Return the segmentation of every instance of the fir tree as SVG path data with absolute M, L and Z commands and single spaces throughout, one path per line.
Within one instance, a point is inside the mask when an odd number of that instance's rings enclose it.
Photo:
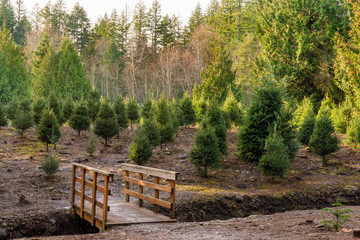
M 135 98 L 133 98 L 128 102 L 127 109 L 128 117 L 130 121 L 131 125 L 131 130 L 132 128 L 132 126 L 135 121 L 138 120 L 139 116 L 138 111 L 138 104 Z
M 144 102 L 142 107 L 140 116 L 144 118 L 152 118 L 153 112 L 153 108 L 152 103 L 153 105 L 153 100 L 151 95 L 148 95 L 145 100 L 145 102 Z
M 61 111 L 61 109 L 60 102 L 58 98 L 54 92 L 51 92 L 48 98 L 48 106 L 53 112 L 57 118 L 58 122 L 59 125 L 62 120 Z
M 173 137 L 175 133 L 173 124 L 171 120 L 170 108 L 166 99 L 162 96 L 159 100 L 157 104 L 157 110 L 155 115 L 155 119 L 159 125 L 160 133 L 160 146 L 162 147 L 163 144 L 169 142 L 173 141 Z
M 182 114 L 184 118 L 184 123 L 185 127 L 188 125 L 194 124 L 196 120 L 195 110 L 194 109 L 192 103 L 192 101 L 187 91 L 184 95 L 180 102 L 180 107 Z
M 201 121 L 202 123 L 203 118 L 206 113 L 208 107 L 208 103 L 202 98 L 195 100 L 195 97 L 193 100 L 193 104 L 196 116 L 196 122 L 200 123 Z M 194 93 L 197 87 L 195 85 L 194 89 Z
M 208 122 L 211 126 L 215 128 L 215 133 L 218 139 L 218 145 L 220 152 L 224 155 L 226 154 L 227 150 L 227 142 L 226 144 L 227 138 L 227 130 L 224 117 L 219 105 L 219 104 L 214 101 L 212 101 L 209 106 L 208 111 L 206 117 L 207 117 L 207 121 L 206 121 L 201 124 L 205 124 Z
M 89 114 L 89 116 L 92 122 L 94 123 L 98 113 L 100 109 L 100 94 L 95 88 L 94 90 L 90 92 L 89 97 L 87 103 Z
M 42 97 L 36 97 L 34 101 L 33 107 L 34 121 L 36 125 L 38 125 L 41 119 L 46 106 L 45 99 Z
M 96 150 L 97 141 L 96 136 L 92 134 L 88 139 L 87 143 L 85 147 L 86 152 L 91 156 L 93 156 L 93 154 Z
M 147 118 L 143 118 L 143 122 L 141 126 L 141 132 L 142 130 L 149 140 L 150 144 L 154 147 L 159 146 L 160 144 L 160 131 L 158 125 L 155 120 Z
M 265 141 L 269 133 L 269 126 L 271 126 L 276 118 L 276 113 L 280 111 L 281 105 L 281 97 L 280 90 L 275 86 L 273 82 L 267 81 L 258 86 L 256 90 L 256 97 L 255 102 L 251 105 L 246 117 L 245 121 L 238 138 L 238 148 L 239 156 L 241 157 L 246 161 L 258 162 L 263 154 L 264 152 Z
M 128 118 L 127 111 L 124 100 L 121 96 L 118 96 L 116 100 L 114 105 L 114 109 L 117 121 L 120 129 L 124 130 L 128 127 L 128 123 L 129 119 Z
M 56 116 L 51 109 L 49 109 L 49 108 L 45 110 L 43 115 L 36 129 L 38 140 L 46 144 L 46 150 L 48 153 L 48 145 L 50 144 L 54 144 L 54 149 L 56 143 L 59 139 L 61 137 L 61 133 L 59 125 Z
M 65 122 L 69 121 L 74 112 L 74 105 L 73 101 L 71 97 L 67 97 L 62 108 L 62 118 L 64 122 Z
M 259 168 L 263 175 L 271 177 L 273 181 L 275 177 L 283 178 L 290 167 L 290 159 L 288 154 L 289 150 L 284 142 L 284 140 L 281 136 L 277 131 L 275 125 L 274 131 L 272 131 L 266 139 L 265 144 L 264 150 L 264 154 L 261 158 L 259 162 Z
M 19 108 L 16 112 L 15 117 L 12 122 L 12 126 L 16 129 L 17 133 L 22 137 L 24 137 L 24 133 L 27 129 L 31 128 L 34 124 L 34 118 L 32 110 L 31 105 L 30 99 L 24 99 L 20 100 Z
M 72 128 L 78 132 L 78 136 L 80 136 L 80 132 L 85 130 L 89 130 L 91 121 L 88 114 L 88 110 L 86 105 L 84 101 L 82 99 L 79 104 L 76 107 L 73 114 L 72 115 L 69 123 L 71 128 Z
M 174 98 L 173 97 L 172 105 L 175 115 L 175 121 L 177 121 L 179 126 L 184 126 L 185 124 L 185 117 L 182 110 L 181 111 L 180 105 L 180 101 Z M 194 124 L 196 121 L 196 117 L 195 112 L 194 110 L 195 119 Z
M 236 126 L 240 126 L 242 122 L 242 112 L 240 107 L 239 106 L 239 102 L 236 100 L 234 95 L 232 91 L 230 90 L 227 96 L 223 106 L 223 109 L 225 116 L 228 120 L 230 124 L 231 127 L 231 125 Z
M 309 145 L 312 151 L 313 152 L 318 155 L 322 157 L 322 161 L 324 166 L 326 166 L 328 162 L 327 155 L 336 151 L 339 149 L 339 141 L 337 137 L 332 134 L 335 132 L 331 119 L 327 116 L 321 116 L 316 119 L 316 121 L 313 132 L 310 138 Z
M 132 142 L 129 147 L 129 156 L 130 160 L 137 164 L 142 165 L 148 162 L 148 161 L 152 155 L 152 147 L 150 143 L 148 138 L 143 131 L 137 131 L 137 132 Z
M 114 137 L 118 132 L 118 124 L 113 110 L 107 100 L 106 100 L 100 105 L 100 110 L 94 124 L 94 133 L 98 136 L 104 138 L 105 142 L 105 146 L 108 146 L 108 139 Z
M 313 132 L 314 126 L 316 121 L 316 117 L 314 113 L 313 112 L 309 112 L 308 116 L 306 116 L 298 132 L 298 136 L 297 137 L 299 142 L 305 145 L 308 145 L 310 140 L 310 138 Z
M 0 130 L 1 128 L 2 127 L 7 126 L 7 120 L 5 114 L 5 110 L 3 105 L 0 101 Z
M 12 98 L 10 102 L 8 104 L 6 108 L 6 115 L 9 120 L 12 121 L 14 120 L 16 116 L 16 112 L 19 108 L 20 106 L 19 99 L 17 97 L 13 97 L 15 98 Z
M 198 130 L 196 134 L 194 144 L 191 149 L 189 155 L 190 159 L 190 163 L 194 165 L 197 171 L 197 173 L 204 177 L 207 177 L 208 168 L 213 168 L 219 165 L 221 153 L 218 147 L 218 139 L 215 133 L 215 129 L 209 124 L 206 124 L 206 126 L 201 126 Z

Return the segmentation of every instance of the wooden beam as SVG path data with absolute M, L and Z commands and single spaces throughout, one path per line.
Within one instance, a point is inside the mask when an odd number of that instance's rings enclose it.
M 125 189 L 129 189 L 129 182 L 125 180 L 125 185 Z M 125 170 L 125 174 L 124 178 L 125 179 L 125 177 L 129 177 L 129 171 Z M 126 202 L 129 202 L 130 201 L 130 197 L 127 193 L 126 195 Z
M 109 176 L 104 176 L 104 191 L 105 193 L 103 195 L 103 207 L 104 205 L 103 212 L 103 217 L 102 222 L 103 226 L 102 229 L 106 229 L 106 225 L 105 224 L 107 220 L 107 215 L 108 199 L 108 194 L 109 180 Z
M 72 170 L 72 184 L 71 199 L 71 206 L 75 205 L 74 204 L 75 198 L 75 189 L 76 173 L 76 166 L 73 165 Z
M 171 180 L 170 185 L 171 183 L 172 193 L 170 195 L 170 204 L 171 202 L 170 216 L 168 216 L 172 219 L 175 219 L 175 190 L 176 184 L 175 180 Z
M 158 184 L 156 184 L 156 178 L 160 179 L 158 178 L 160 177 L 155 177 L 155 183 L 153 183 L 136 179 L 134 178 L 124 176 L 124 181 L 125 181 L 136 184 L 146 187 L 152 188 L 158 190 L 166 192 L 171 193 L 171 187 L 166 186 Z
M 99 185 L 96 185 L 96 190 L 102 193 L 104 193 L 104 187 Z M 85 185 L 88 187 L 93 188 L 93 183 L 89 181 L 85 180 Z M 76 181 L 77 182 L 82 183 L 82 179 L 78 177 L 75 177 Z M 111 190 L 108 190 L 108 195 L 111 195 Z
M 139 185 L 139 193 L 142 194 L 143 194 L 143 186 L 141 185 Z M 139 199 L 139 207 L 143 207 L 143 200 L 141 199 Z M 143 174 L 141 173 L 139 173 L 139 181 L 142 181 L 143 179 Z
M 111 179 L 109 180 L 112 181 L 114 176 L 114 174 L 106 171 L 101 170 L 94 168 L 81 164 L 77 163 L 73 163 L 74 166 L 84 169 L 88 170 L 90 172 L 96 172 L 101 175 L 106 176 L 107 176 Z
M 85 200 L 89 202 L 92 202 L 92 197 L 89 197 L 91 196 L 85 194 L 84 197 Z M 96 201 L 96 206 L 102 209 L 103 209 L 103 204 L 102 202 Z M 81 197 L 81 192 L 77 190 L 75 190 L 75 193 L 76 195 Z M 108 206 L 108 211 L 110 211 L 110 206 Z
M 83 218 L 84 203 L 85 199 L 84 200 L 85 190 L 85 181 L 86 169 L 84 168 L 82 168 L 82 178 L 81 187 L 80 204 L 80 208 L 81 214 L 80 212 L 80 217 Z
M 123 170 L 131 171 L 132 172 L 145 174 L 149 175 L 163 178 L 171 180 L 177 180 L 177 178 L 179 174 L 178 172 L 170 171 L 159 169 L 142 166 L 131 164 L 124 163 L 120 165 Z
M 155 197 L 157 199 L 159 199 L 159 189 L 155 188 L 154 198 Z M 159 186 L 159 179 L 160 181 L 159 177 L 155 177 L 155 185 L 158 186 Z M 155 205 L 154 211 L 157 213 L 159 213 L 159 206 L 157 205 Z M 169 188 L 169 189 L 171 193 L 171 188 Z
M 93 179 L 92 188 L 93 186 L 92 191 L 92 203 L 91 210 L 92 221 L 91 223 L 93 227 L 95 224 L 96 207 L 96 197 L 97 189 L 96 191 L 97 177 L 98 173 L 97 172 L 93 172 Z
M 128 189 L 124 189 L 124 193 L 140 199 L 142 199 L 148 202 L 153 203 L 166 208 L 171 209 L 171 203 L 158 199 L 156 199 L 152 197 L 142 194 L 138 193 Z

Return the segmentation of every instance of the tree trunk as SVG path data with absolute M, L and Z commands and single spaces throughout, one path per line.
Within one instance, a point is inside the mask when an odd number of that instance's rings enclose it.
M 80 138 L 80 134 L 81 130 L 78 131 L 78 135 Z
M 105 146 L 107 147 L 108 146 L 107 141 L 107 136 L 105 139 Z
M 48 152 L 48 143 L 46 143 L 46 152 Z

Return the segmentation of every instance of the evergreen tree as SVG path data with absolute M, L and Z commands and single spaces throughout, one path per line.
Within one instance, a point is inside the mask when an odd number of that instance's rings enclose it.
M 105 146 L 108 146 L 108 139 L 113 137 L 118 133 L 119 129 L 115 114 L 113 110 L 107 100 L 106 100 L 100 105 L 100 110 L 94 124 L 94 133 L 98 136 L 104 138 L 105 142 Z
M 14 40 L 18 45 L 22 45 L 23 46 L 25 44 L 26 36 L 25 36 L 27 32 L 31 29 L 31 25 L 26 15 L 26 9 L 25 9 L 23 0 L 16 0 L 16 15 L 15 13 L 16 19 L 16 23 L 13 34 Z
M 158 125 L 155 120 L 147 118 L 143 118 L 143 122 L 141 126 L 141 131 L 143 131 L 145 135 L 148 139 L 150 143 L 153 147 L 159 146 L 160 144 L 160 131 Z
M 173 98 L 172 105 L 175 116 L 174 117 L 177 122 L 178 122 L 178 126 L 184 126 L 185 124 L 185 117 L 182 110 L 181 109 L 180 100 Z M 193 123 L 195 124 L 196 120 L 195 109 L 194 112 L 195 119 Z
M 218 139 L 215 133 L 215 129 L 209 124 L 206 124 L 206 126 L 201 126 L 198 130 L 196 134 L 194 144 L 191 149 L 189 155 L 190 159 L 190 163 L 194 165 L 197 171 L 197 173 L 204 177 L 207 177 L 208 168 L 213 168 L 218 166 L 220 161 L 221 153 L 218 147 Z
M 164 50 L 166 47 L 170 47 L 174 45 L 175 39 L 173 34 L 173 30 L 174 26 L 172 24 L 171 17 L 170 19 L 169 15 L 164 15 L 166 16 L 162 18 L 159 28 L 159 44 Z
M 281 105 L 281 97 L 280 90 L 275 86 L 273 82 L 269 81 L 265 81 L 265 82 L 259 85 L 257 89 L 255 89 L 256 94 L 256 98 L 253 104 L 251 105 L 246 117 L 245 121 L 238 138 L 238 148 L 239 156 L 246 161 L 258 162 L 263 154 L 264 152 L 265 141 L 269 133 L 269 126 L 271 126 L 276 118 L 276 113 L 280 111 Z
M 7 120 L 6 118 L 5 109 L 2 103 L 1 102 L 0 100 L 0 130 L 1 128 L 2 127 L 7 126 Z
M 341 103 L 338 107 L 334 107 L 332 110 L 331 115 L 334 125 L 336 131 L 343 134 L 346 133 L 346 130 L 351 119 L 353 110 L 355 106 L 352 103 L 348 96 L 343 103 Z
M 114 109 L 117 121 L 120 129 L 125 130 L 126 128 L 127 130 L 129 118 L 128 120 L 128 115 L 124 100 L 121 96 L 118 96 L 116 100 L 114 105 Z
M 146 7 L 142 1 L 139 1 L 135 6 L 134 12 L 133 15 L 133 29 L 135 36 L 136 41 L 136 45 L 139 46 L 147 41 L 147 35 L 146 30 L 148 23 L 148 16 L 146 13 Z
M 201 72 L 201 76 L 202 80 L 201 85 L 194 89 L 194 98 L 198 99 L 202 98 L 207 99 L 215 99 L 222 103 L 226 98 L 227 93 L 230 88 L 234 83 L 235 77 L 235 72 L 232 71 L 232 62 L 225 50 L 220 44 L 216 44 L 213 50 L 214 54 L 211 59 L 207 62 L 206 66 L 206 70 Z
M 33 109 L 34 119 L 35 124 L 38 125 L 41 119 L 46 106 L 45 99 L 42 97 L 36 97 L 34 101 Z
M 152 46 L 153 53 L 156 53 L 157 51 L 157 47 L 159 39 L 160 26 L 161 20 L 161 6 L 158 0 L 154 0 L 148 12 L 148 29 L 150 33 L 151 42 Z
M 277 131 L 275 126 L 274 132 L 273 130 L 266 139 L 265 144 L 264 150 L 264 154 L 261 158 L 259 162 L 259 168 L 263 175 L 271 177 L 273 181 L 275 177 L 283 178 L 290 167 L 290 159 L 288 154 L 289 150 L 284 142 L 285 141 Z
M 230 90 L 224 103 L 223 108 L 224 114 L 226 119 L 227 118 L 229 121 L 231 127 L 231 125 L 236 126 L 240 126 L 242 122 L 242 112 L 238 101 L 236 100 L 234 95 L 232 91 Z
M 193 98 L 193 104 L 196 116 L 196 122 L 200 123 L 201 121 L 202 123 L 203 118 L 205 115 L 208 107 L 208 103 L 203 98 L 197 99 Z M 195 92 L 196 87 L 195 85 L 194 92 Z
M 27 129 L 31 128 L 34 124 L 34 118 L 32 110 L 31 105 L 30 99 L 23 98 L 20 102 L 19 107 L 16 111 L 15 117 L 12 122 L 12 126 L 16 129 L 17 133 L 22 137 L 24 137 L 24 133 Z
M 129 149 L 129 156 L 130 160 L 137 164 L 142 165 L 148 162 L 148 161 L 152 155 L 152 147 L 149 141 L 149 140 L 143 131 L 137 131 L 132 143 L 130 144 Z
M 299 142 L 305 145 L 309 145 L 310 138 L 313 132 L 314 126 L 316 121 L 316 117 L 314 113 L 310 112 L 309 112 L 308 116 L 305 118 L 298 132 L 298 136 L 297 137 Z
M 193 10 L 192 14 L 189 19 L 188 27 L 190 31 L 190 33 L 193 33 L 197 27 L 203 23 L 204 23 L 204 18 L 201 7 L 200 3 L 197 3 L 197 4 L 194 11 Z
M 355 144 L 356 144 L 356 130 L 357 128 L 360 124 L 360 116 L 359 112 L 355 110 L 351 119 L 346 130 L 346 135 L 345 139 L 344 139 L 346 143 L 350 145 Z
M 16 116 L 16 112 L 19 108 L 20 106 L 19 99 L 17 97 L 13 97 L 15 98 L 12 98 L 10 102 L 7 104 L 6 111 L 6 115 L 9 120 L 12 121 L 14 120 Z
M 69 121 L 74 112 L 74 105 L 73 101 L 71 97 L 67 97 L 62 107 L 62 118 L 64 122 L 65 122 Z
M 311 151 L 318 155 L 322 157 L 322 161 L 324 166 L 326 166 L 328 162 L 327 155 L 336 151 L 339 149 L 339 141 L 337 137 L 333 135 L 335 131 L 332 123 L 330 118 L 327 116 L 321 116 L 316 119 L 316 121 L 313 132 L 310 138 L 309 145 L 311 149 Z
M 100 94 L 95 88 L 94 90 L 90 92 L 89 97 L 87 103 L 89 114 L 89 116 L 92 122 L 94 123 L 98 113 L 100 109 Z
M 138 111 L 138 104 L 135 98 L 133 97 L 128 103 L 127 107 L 127 111 L 128 117 L 130 121 L 131 125 L 131 129 L 134 122 L 138 120 L 139 116 Z
M 147 95 L 147 96 L 143 104 L 141 111 L 140 116 L 144 118 L 152 118 L 153 112 L 153 100 L 151 95 Z
M 57 118 L 58 122 L 59 125 L 62 120 L 61 111 L 61 107 L 60 102 L 58 98 L 54 92 L 51 92 L 48 98 L 48 106 L 53 112 Z
M 6 103 L 10 100 L 11 94 L 11 90 L 7 71 L 8 71 L 5 57 L 4 53 L 0 50 L 0 90 L 1 88 L 0 97 L 0 102 L 2 102 Z
M 180 107 L 182 114 L 184 118 L 184 123 L 185 127 L 188 125 L 194 124 L 196 120 L 195 110 L 194 110 L 193 106 L 192 101 L 187 91 L 184 95 L 180 102 Z
M 218 147 L 220 151 L 223 155 L 225 155 L 227 151 L 227 130 L 225 120 L 223 116 L 223 114 L 220 108 L 219 104 L 214 101 L 212 101 L 209 106 L 208 111 L 206 116 L 208 121 L 203 122 L 202 124 L 206 124 L 207 123 L 211 125 L 211 126 L 215 128 L 215 133 L 218 139 Z
M 162 96 L 159 100 L 157 104 L 157 110 L 155 115 L 155 119 L 159 125 L 160 133 L 160 146 L 162 147 L 163 144 L 169 142 L 173 141 L 173 137 L 175 133 L 173 124 L 171 120 L 170 109 L 167 100 Z
M 59 139 L 61 137 L 61 133 L 59 125 L 56 116 L 51 109 L 47 108 L 44 113 L 36 129 L 38 140 L 46 144 L 46 150 L 48 153 L 48 145 L 50 144 L 54 144 L 54 149 L 56 143 Z
M 14 9 L 12 5 L 10 0 L 1 0 L 0 3 L 0 19 L 1 23 L 0 24 L 3 24 L 4 21 L 9 29 L 10 29 L 12 35 L 15 31 L 16 22 Z
M 86 105 L 84 101 L 82 99 L 79 104 L 76 107 L 74 111 L 74 112 L 70 118 L 70 122 L 69 123 L 71 128 L 72 128 L 78 132 L 78 136 L 80 136 L 80 132 L 84 130 L 89 130 L 91 121 L 88 115 L 88 110 Z

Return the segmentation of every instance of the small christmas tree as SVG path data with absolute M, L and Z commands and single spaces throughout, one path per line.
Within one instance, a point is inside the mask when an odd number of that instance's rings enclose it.
M 140 116 L 144 118 L 152 118 L 153 112 L 153 100 L 151 95 L 147 95 L 147 96 L 144 103 L 143 104 L 141 111 L 141 112 Z
M 48 98 L 48 103 L 49 108 L 53 110 L 53 112 L 57 118 L 59 126 L 60 125 L 61 125 L 62 120 L 61 111 L 61 107 L 60 102 L 58 98 L 55 94 L 54 92 L 51 92 Z
M 22 137 L 24 137 L 24 133 L 27 129 L 31 128 L 34 124 L 34 118 L 33 113 L 31 107 L 31 103 L 29 99 L 22 99 L 20 102 L 19 108 L 16 112 L 15 117 L 12 122 L 12 126 L 16 129 L 17 133 Z
M 124 99 L 120 96 L 118 96 L 116 100 L 114 105 L 114 109 L 117 121 L 120 129 L 124 130 L 125 129 L 128 127 L 128 121 L 129 121 L 126 108 L 124 101 Z
M 50 144 L 54 144 L 54 149 L 56 143 L 59 139 L 61 137 L 61 133 L 57 119 L 53 111 L 48 108 L 44 112 L 39 124 L 38 124 L 36 132 L 37 132 L 37 136 L 39 140 L 40 141 L 46 144 L 46 150 L 48 153 L 48 145 Z
M 91 156 L 93 156 L 93 154 L 96 150 L 97 142 L 96 136 L 95 135 L 91 135 L 88 139 L 87 143 L 85 147 L 86 152 Z
M 155 119 L 157 122 L 159 126 L 160 132 L 160 140 L 161 148 L 164 143 L 171 142 L 173 141 L 173 137 L 175 133 L 175 129 L 172 122 L 170 110 L 170 106 L 168 104 L 167 100 L 162 96 L 159 100 L 157 106 L 157 110 L 155 115 Z
M 87 103 L 88 110 L 89 112 L 89 116 L 92 122 L 93 123 L 94 123 L 98 113 L 100 109 L 100 94 L 95 88 L 92 92 L 91 90 Z
M 16 113 L 20 106 L 19 106 L 20 104 L 19 99 L 15 97 L 14 96 L 8 104 L 6 110 L 6 115 L 9 120 L 12 121 L 15 119 Z
M 184 123 L 185 127 L 193 124 L 196 122 L 196 118 L 195 111 L 193 107 L 192 101 L 187 91 L 186 91 L 183 97 L 180 102 L 180 107 L 182 114 L 184 118 Z
M 242 112 L 240 107 L 239 106 L 239 102 L 236 100 L 234 95 L 232 91 L 230 89 L 227 97 L 223 106 L 223 110 L 225 114 L 225 116 L 228 120 L 230 124 L 230 126 L 231 128 L 231 125 L 236 126 L 240 126 L 242 122 Z
M 314 113 L 313 112 L 309 112 L 308 114 L 303 121 L 303 122 L 299 129 L 297 138 L 299 142 L 305 145 L 308 145 L 310 140 L 310 138 L 313 132 L 314 126 L 316 121 L 316 117 Z
M 289 169 L 290 167 L 290 161 L 288 153 L 289 151 L 287 147 L 284 143 L 284 139 L 281 136 L 277 131 L 275 125 L 274 131 L 270 133 L 265 142 L 264 153 L 259 162 L 259 168 L 263 175 L 271 177 L 273 181 L 277 177 L 283 178 Z
M 34 121 L 36 125 L 38 125 L 41 119 L 46 106 L 45 101 L 46 100 L 42 97 L 36 97 L 34 103 L 33 107 Z
M 60 162 L 61 161 L 56 160 L 56 156 L 54 155 L 47 155 L 41 165 L 41 167 L 46 174 L 49 178 L 52 178 L 55 173 L 59 170 Z
M 147 136 L 145 135 L 144 131 L 140 131 L 138 130 L 132 142 L 129 147 L 129 156 L 130 160 L 137 164 L 142 165 L 148 162 L 148 161 L 152 155 L 152 147 Z
M 152 119 L 147 118 L 143 118 L 143 122 L 141 126 L 141 129 L 148 138 L 150 143 L 153 147 L 159 146 L 160 144 L 160 132 L 157 122 Z
M 62 108 L 62 118 L 64 122 L 65 122 L 69 121 L 71 117 L 74 112 L 74 105 L 73 100 L 70 95 L 66 99 Z
M 221 109 L 220 108 L 218 103 L 214 101 L 212 101 L 209 105 L 208 111 L 206 116 L 208 119 L 209 124 L 215 128 L 215 133 L 218 139 L 219 149 L 222 154 L 225 155 L 227 151 L 227 142 L 226 144 L 227 138 L 227 130 L 224 117 L 223 118 L 223 113 Z
M 5 115 L 5 111 L 4 107 L 0 101 L 0 130 L 2 126 L 3 127 L 7 126 L 7 120 Z
M 89 130 L 90 126 L 90 120 L 87 107 L 84 101 L 80 101 L 80 103 L 76 106 L 75 110 L 70 119 L 70 127 L 77 131 L 78 132 L 78 136 L 80 136 L 80 132 L 84 130 Z
M 117 134 L 119 130 L 118 128 L 118 124 L 113 110 L 107 100 L 106 100 L 100 105 L 100 110 L 94 124 L 94 133 L 98 136 L 104 138 L 105 142 L 105 146 L 108 146 L 108 139 L 113 137 Z
M 311 151 L 318 155 L 322 157 L 322 161 L 324 166 L 326 166 L 328 162 L 327 155 L 336 151 L 339 149 L 339 145 L 338 147 L 339 142 L 338 138 L 334 135 L 332 134 L 335 132 L 331 119 L 326 115 L 320 115 L 316 120 L 316 121 L 313 132 L 310 138 L 309 145 L 311 149 Z
M 129 102 L 127 106 L 127 109 L 128 117 L 130 121 L 131 125 L 131 130 L 132 128 L 132 126 L 135 121 L 138 120 L 139 116 L 138 111 L 138 104 L 135 98 L 132 98 Z
M 195 112 L 196 118 L 196 122 L 200 123 L 201 121 L 202 123 L 203 118 L 207 111 L 208 105 L 207 100 L 206 102 L 203 98 L 197 100 L 193 99 L 193 104 Z
M 208 168 L 213 168 L 218 166 L 220 159 L 221 153 L 218 146 L 218 139 L 215 133 L 215 129 L 209 124 L 203 124 L 206 126 L 201 126 L 196 133 L 194 145 L 192 147 L 189 154 L 190 159 L 190 163 L 194 165 L 196 169 L 198 174 L 204 177 L 207 177 Z

